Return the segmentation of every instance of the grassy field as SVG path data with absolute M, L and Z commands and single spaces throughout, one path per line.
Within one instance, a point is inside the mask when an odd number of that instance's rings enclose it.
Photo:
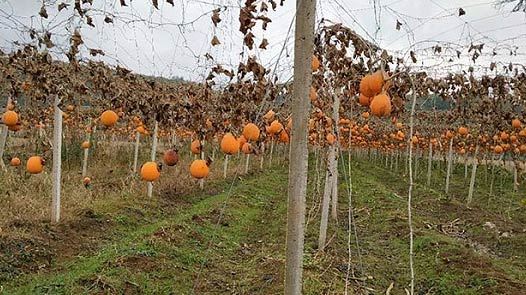
M 156 195 L 150 199 L 137 187 L 126 189 L 110 179 L 105 187 L 92 188 L 90 201 L 70 210 L 65 221 L 58 225 L 52 225 L 37 218 L 19 218 L 4 225 L 0 242 L 0 283 L 3 294 L 281 294 L 283 282 L 287 187 L 287 171 L 283 162 L 263 171 L 227 179 L 211 178 L 202 192 L 194 185 L 183 185 L 190 180 L 184 177 L 167 180 L 156 188 Z M 485 168 L 480 168 L 473 207 L 469 209 L 463 203 L 468 190 L 462 165 L 456 167 L 452 180 L 452 195 L 443 195 L 444 163 L 440 168 L 434 166 L 432 187 L 425 186 L 425 173 L 420 173 L 413 193 L 414 209 L 416 285 L 417 294 L 524 294 L 526 282 L 526 209 L 520 206 L 521 195 L 512 191 L 511 176 L 505 171 L 496 171 L 494 194 L 489 195 L 489 181 L 485 181 Z M 401 163 L 398 171 L 387 169 L 382 160 L 374 161 L 364 157 L 352 160 L 352 200 L 357 236 L 351 235 L 351 263 L 349 287 L 353 294 L 384 294 L 392 285 L 391 294 L 403 294 L 409 283 L 408 253 L 409 245 L 406 202 L 408 183 Z M 324 253 L 317 251 L 320 194 L 317 180 L 325 171 L 316 169 L 315 160 L 311 157 L 309 181 L 307 227 L 304 264 L 304 294 L 343 294 L 348 264 L 348 183 L 346 155 L 341 160 L 338 220 L 329 222 L 328 245 Z M 258 162 L 254 161 L 253 171 L 257 171 Z M 420 170 L 424 172 L 425 164 L 422 160 Z M 221 160 L 213 164 L 221 168 Z

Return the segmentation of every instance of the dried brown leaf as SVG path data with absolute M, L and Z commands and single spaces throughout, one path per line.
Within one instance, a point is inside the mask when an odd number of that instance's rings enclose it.
M 39 15 L 43 18 L 47 19 L 48 18 L 48 14 L 46 9 L 44 4 L 43 6 L 42 4 L 40 11 L 39 10 Z
M 264 38 L 259 46 L 260 49 L 268 49 L 266 48 L 268 45 L 269 44 L 267 39 L 265 38 Z
M 221 44 L 218 38 L 216 38 L 218 37 L 214 35 L 211 41 L 212 46 L 215 46 Z
M 68 4 L 67 4 L 63 2 L 58 5 L 58 10 L 59 12 L 64 9 L 68 7 L 70 5 Z
M 220 21 L 221 23 L 220 13 L 219 15 L 220 10 L 219 8 L 214 10 L 213 9 L 213 13 L 211 18 L 213 23 L 216 28 L 217 26 L 217 25 Z

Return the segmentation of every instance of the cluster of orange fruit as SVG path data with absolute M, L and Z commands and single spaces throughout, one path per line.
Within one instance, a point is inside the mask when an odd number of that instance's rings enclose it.
M 379 117 L 384 117 L 390 114 L 392 109 L 391 100 L 386 91 L 390 87 L 390 83 L 389 77 L 386 72 L 380 71 L 375 72 L 375 73 L 364 76 L 360 82 L 360 90 L 359 103 L 363 106 L 368 106 L 372 114 Z

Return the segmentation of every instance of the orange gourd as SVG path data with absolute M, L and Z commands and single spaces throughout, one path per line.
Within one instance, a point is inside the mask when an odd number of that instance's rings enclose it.
M 160 176 L 160 172 L 161 168 L 160 164 L 153 162 L 146 162 L 146 163 L 142 165 L 140 173 L 141 174 L 141 178 L 142 180 L 152 182 L 158 180 Z
M 15 106 L 13 103 L 9 103 L 7 106 L 7 110 L 12 111 L 14 110 Z
M 501 154 L 503 151 L 503 147 L 499 145 L 498 145 L 494 147 L 494 152 L 497 154 Z
M 280 142 L 284 143 L 288 143 L 290 139 L 288 133 L 286 131 L 282 131 L 279 138 Z
M 19 118 L 18 114 L 15 111 L 9 110 L 3 114 L 2 121 L 6 126 L 15 126 L 18 122 Z
M 370 115 L 369 112 L 363 112 L 362 114 L 362 118 L 367 119 L 368 119 Z
M 86 187 L 90 185 L 89 184 L 91 183 L 91 178 L 89 177 L 84 177 L 82 181 L 83 183 Z
M 90 142 L 88 141 L 83 141 L 81 145 L 82 148 L 84 149 L 88 149 L 90 146 Z
M 360 93 L 359 97 L 359 101 L 358 99 L 360 105 L 365 106 L 369 106 L 371 101 L 371 98 L 364 95 L 365 94 Z
M 21 165 L 21 160 L 17 157 L 13 157 L 10 162 L 10 165 L 14 167 L 17 167 Z
M 468 130 L 467 128 L 462 126 L 463 127 L 459 127 L 458 132 L 459 134 L 464 136 L 467 135 L 468 135 Z
M 264 116 L 264 118 L 268 121 L 274 120 L 273 119 L 275 115 L 275 112 L 273 110 L 269 110 Z
M 117 123 L 118 119 L 118 114 L 111 110 L 107 110 L 103 112 L 100 118 L 102 124 L 108 127 L 112 127 L 113 126 Z
M 245 143 L 242 147 L 242 152 L 245 154 L 251 154 L 253 151 L 252 145 L 251 144 L 247 142 L 248 143 Z
M 332 145 L 336 142 L 336 138 L 335 135 L 331 134 L 333 133 L 328 133 L 326 136 L 326 141 L 331 145 Z
M 243 135 L 247 140 L 256 141 L 258 140 L 260 134 L 260 130 L 259 129 L 255 124 L 251 123 L 248 123 L 244 128 L 242 133 Z
M 136 132 L 140 133 L 138 134 L 146 135 L 147 133 L 146 129 L 141 125 L 142 126 L 138 126 L 136 129 Z
M 29 158 L 26 164 L 26 169 L 28 173 L 33 174 L 38 174 L 42 172 L 44 168 L 44 162 L 42 158 L 38 156 L 33 156 Z
M 205 122 L 206 127 L 210 129 L 211 128 L 213 127 L 213 122 L 209 119 L 207 118 Z
M 383 75 L 381 71 L 378 71 L 370 75 L 365 75 L 360 82 L 360 93 L 367 97 L 373 97 L 378 94 L 382 91 L 383 81 L 384 83 Z
M 239 152 L 240 144 L 238 140 L 230 133 L 226 133 L 223 137 L 220 144 L 222 152 L 229 155 L 235 154 Z
M 192 141 L 191 144 L 191 152 L 194 154 L 200 154 L 201 152 L 201 145 L 200 141 L 196 139 L 197 140 Z
M 241 147 L 247 142 L 246 138 L 242 135 L 238 138 L 239 147 Z
M 200 160 L 197 160 L 193 161 L 190 167 L 190 173 L 192 177 L 199 179 L 205 178 L 208 174 L 209 173 L 209 169 L 207 161 L 198 159 Z
M 388 116 L 391 112 L 391 108 L 392 108 L 390 99 L 388 95 L 384 93 L 374 97 L 370 104 L 370 110 L 373 115 L 380 117 Z
M 272 134 L 276 134 L 280 133 L 283 129 L 283 125 L 277 120 L 274 120 L 271 124 L 269 130 L 270 133 Z
M 316 71 L 318 70 L 320 66 L 320 62 L 316 55 L 313 54 L 312 59 L 312 71 Z
M 513 119 L 512 122 L 512 127 L 515 128 L 520 128 L 521 126 L 521 121 L 517 119 Z
M 316 99 L 316 89 L 315 87 L 311 87 L 311 91 L 310 96 L 311 102 L 314 102 Z
M 381 92 L 383 87 L 384 79 L 382 72 L 383 71 L 377 71 L 371 75 L 372 79 L 371 79 L 369 87 L 373 91 L 375 95 Z

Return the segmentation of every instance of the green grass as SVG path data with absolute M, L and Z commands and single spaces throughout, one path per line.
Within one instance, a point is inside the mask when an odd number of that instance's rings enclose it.
M 220 181 L 211 185 L 219 187 L 220 193 L 210 195 L 190 193 L 181 197 L 184 202 L 167 209 L 166 204 L 155 198 L 138 204 L 136 199 L 126 199 L 126 205 L 114 203 L 95 208 L 95 212 L 113 212 L 109 214 L 101 214 L 99 218 L 110 218 L 114 224 L 109 237 L 97 251 L 57 262 L 50 269 L 24 275 L 2 284 L 6 294 L 282 294 L 285 259 L 285 242 L 287 176 L 286 165 L 245 177 L 236 181 L 231 190 L 228 182 Z M 481 168 L 473 208 L 469 209 L 463 204 L 466 192 L 463 169 L 457 168 L 452 177 L 453 198 L 444 195 L 442 186 L 443 172 L 435 168 L 433 186 L 426 187 L 422 176 L 418 178 L 413 193 L 415 240 L 416 291 L 423 294 L 522 294 L 526 277 L 526 235 L 524 231 L 525 210 L 516 203 L 518 196 L 509 186 L 497 187 L 498 198 L 487 193 L 488 186 Z M 398 171 L 391 171 L 365 158 L 353 159 L 352 174 L 354 215 L 358 233 L 360 256 L 353 235 L 351 244 L 352 268 L 350 287 L 357 294 L 384 294 L 390 283 L 395 284 L 391 294 L 404 294 L 409 284 L 409 238 L 406 201 L 408 184 L 401 163 Z M 323 254 L 316 250 L 319 225 L 319 211 L 310 209 L 319 205 L 320 196 L 316 194 L 316 174 L 314 161 L 311 157 L 307 203 L 308 223 L 305 241 L 304 270 L 304 294 L 343 294 L 347 264 L 347 219 L 348 181 L 342 168 L 340 175 L 338 222 L 329 221 L 329 244 Z M 488 221 L 494 223 L 500 233 L 510 232 L 510 238 L 501 237 L 482 225 Z M 425 169 L 423 161 L 419 169 Z

